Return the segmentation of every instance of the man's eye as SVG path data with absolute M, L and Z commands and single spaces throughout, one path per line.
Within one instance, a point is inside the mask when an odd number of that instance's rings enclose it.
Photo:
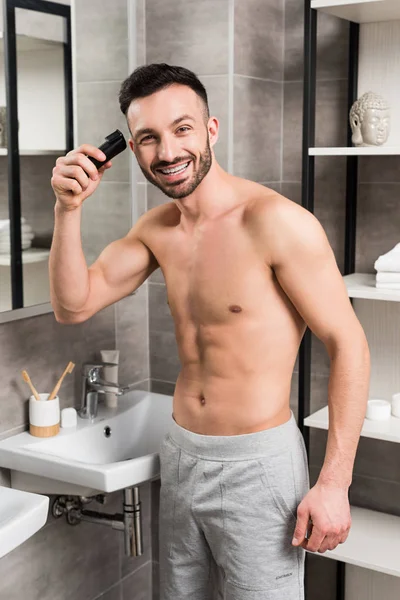
M 145 137 L 141 139 L 141 143 L 146 140 L 153 137 L 152 135 L 149 135 L 145 136 Z
M 190 128 L 186 126 L 183 126 L 179 128 L 178 131 L 185 130 L 189 130 Z

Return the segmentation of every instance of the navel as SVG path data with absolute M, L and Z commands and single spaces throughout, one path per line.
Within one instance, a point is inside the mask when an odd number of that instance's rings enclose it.
M 201 394 L 200 399 L 201 404 L 202 404 L 204 405 L 206 401 L 204 396 L 202 395 Z
M 230 305 L 229 307 L 229 311 L 236 313 L 238 313 L 242 311 L 242 308 L 238 305 Z

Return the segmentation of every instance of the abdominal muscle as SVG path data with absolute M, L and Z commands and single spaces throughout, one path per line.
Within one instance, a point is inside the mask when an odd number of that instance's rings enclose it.
M 301 337 L 297 336 L 290 345 L 281 330 L 280 339 L 275 340 L 263 333 L 261 327 L 252 327 L 243 323 L 222 327 L 214 327 L 214 331 L 203 332 L 203 336 L 197 332 L 196 345 L 190 343 L 190 333 L 186 332 L 185 343 L 177 334 L 177 339 L 182 366 L 176 384 L 173 402 L 173 417 L 179 425 L 195 433 L 207 435 L 237 435 L 259 431 L 280 425 L 290 419 L 290 392 L 293 369 Z M 201 347 L 201 358 L 195 355 Z

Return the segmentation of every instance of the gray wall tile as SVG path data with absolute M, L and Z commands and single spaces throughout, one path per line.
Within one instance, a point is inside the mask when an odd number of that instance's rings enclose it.
M 175 383 L 157 380 L 153 378 L 151 380 L 151 390 L 152 392 L 164 394 L 172 396 L 174 395 L 175 387 Z
M 148 296 L 147 284 L 143 284 L 134 294 L 127 297 L 118 302 L 115 306 L 116 334 L 116 347 L 120 350 L 119 369 L 118 373 L 120 385 L 126 385 L 136 381 L 140 381 L 150 378 L 148 351 L 149 353 L 148 339 Z
M 164 381 L 175 382 L 178 376 L 181 366 L 179 360 L 175 333 L 167 331 L 156 331 L 150 330 L 150 346 L 151 364 L 150 366 L 152 378 Z
M 145 10 L 146 0 L 136 0 L 136 42 L 137 62 L 138 66 L 146 63 L 146 35 Z
M 125 236 L 131 228 L 132 224 L 131 192 L 129 183 L 108 182 L 102 180 L 94 193 L 85 200 L 82 209 L 81 232 L 83 249 L 88 266 L 94 262 L 105 247 L 112 242 Z
M 166 331 L 172 333 L 174 332 L 174 323 L 168 303 L 167 289 L 165 285 L 155 284 L 149 283 L 149 327 L 150 331 Z
M 366 156 L 359 158 L 359 183 L 400 183 L 400 156 Z
M 346 102 L 347 86 L 346 81 L 318 81 L 317 86 L 316 137 L 316 146 L 345 146 L 347 142 L 347 106 Z M 285 83 L 284 102 L 283 151 L 283 181 L 301 181 L 301 172 L 302 156 L 301 152 L 302 142 L 302 82 Z M 329 157 L 329 161 L 316 157 L 316 177 L 325 177 L 327 168 L 340 168 L 340 163 L 335 164 L 336 158 Z M 325 172 L 323 167 L 319 167 L 319 164 L 326 165 Z
M 400 484 L 396 481 L 389 481 L 376 477 L 365 477 L 354 474 L 352 482 L 349 491 L 350 503 L 354 505 L 398 516 L 400 516 Z
M 213 148 L 217 162 L 226 170 L 228 169 L 228 132 L 229 128 L 228 119 L 228 99 L 229 95 L 228 82 L 228 77 L 225 75 L 211 77 L 201 76 L 200 79 L 207 91 L 208 101 L 210 112 L 210 116 L 215 116 L 219 122 L 219 136 L 217 142 Z
M 377 185 L 360 184 L 359 189 L 357 220 L 357 242 L 356 271 L 376 274 L 374 267 L 375 260 L 381 255 L 392 249 L 399 241 L 399 204 L 400 184 L 381 183 Z
M 147 211 L 154 207 L 162 205 L 172 201 L 172 199 L 167 196 L 158 188 L 152 184 L 148 183 L 147 186 Z
M 282 84 L 239 76 L 234 76 L 234 175 L 256 181 L 281 181 L 281 142 L 282 112 Z
M 306 557 L 307 563 L 306 587 L 307 591 L 307 597 L 311 600 L 336 600 L 336 581 L 337 563 L 333 560 L 328 559 L 317 553 L 308 552 Z
M 84 522 L 75 527 L 69 526 L 64 519 L 60 520 L 40 530 L 23 544 L 0 560 L 0 597 L 18 600 L 26 597 L 26 590 L 29 590 L 29 600 L 81 600 L 95 597 L 119 581 L 119 532 L 104 527 Z
M 195 0 L 175 0 L 171 2 L 165 2 L 161 0 L 146 0 L 146 39 L 147 63 L 162 62 L 172 65 L 177 65 L 188 68 L 198 75 L 208 75 L 225 74 L 228 70 L 228 0 L 203 0 L 199 2 Z
M 138 218 L 144 214 L 147 210 L 146 204 L 147 202 L 146 198 L 147 192 L 147 184 L 145 183 L 137 183 L 136 186 L 136 192 L 137 210 L 137 214 Z
M 317 27 L 317 79 L 330 79 L 347 78 L 348 32 L 348 24 L 345 20 L 318 12 Z M 286 0 L 285 5 L 285 81 L 301 81 L 303 77 L 303 64 L 304 2 L 300 0 Z
M 277 81 L 282 81 L 283 77 L 284 16 L 284 4 L 282 0 L 247 0 L 247 2 L 236 2 L 234 8 L 234 65 L 235 73 L 250 76 Z
M 97 597 L 95 600 L 122 600 L 122 590 L 121 585 L 119 582 L 117 585 L 112 587 L 111 589 Z
M 85 2 L 75 2 L 76 22 L 76 76 L 78 82 L 91 81 L 101 81 L 120 80 L 126 77 L 128 69 L 128 53 L 127 0 L 115 0 L 111 3 L 103 1 L 101 2 L 103 10 L 99 10 L 99 0 L 85 0 Z
M 127 140 L 130 136 L 125 117 L 120 111 L 118 97 L 121 81 L 107 81 L 101 82 L 91 81 L 77 84 L 78 122 L 78 139 L 74 145 L 78 146 L 85 143 L 98 146 L 105 141 L 105 136 L 117 128 L 121 130 Z M 109 181 L 129 183 L 130 179 L 129 170 L 130 148 L 113 159 L 112 160 L 112 167 L 105 172 L 101 183 Z
M 150 560 L 148 562 L 135 571 L 129 576 L 122 580 L 121 587 L 122 585 L 122 600 L 152 600 L 152 564 Z
M 153 560 L 152 575 L 152 583 L 153 589 L 152 600 L 160 600 L 160 588 L 159 590 L 160 585 L 159 578 L 159 563 L 154 561 Z

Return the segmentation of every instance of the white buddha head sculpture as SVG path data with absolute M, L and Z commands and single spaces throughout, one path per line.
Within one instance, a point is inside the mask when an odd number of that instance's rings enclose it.
M 353 133 L 352 140 L 355 146 L 379 146 L 385 143 L 389 137 L 390 129 L 390 107 L 384 98 L 372 92 L 367 92 L 356 101 L 353 105 L 350 112 L 350 123 Z

